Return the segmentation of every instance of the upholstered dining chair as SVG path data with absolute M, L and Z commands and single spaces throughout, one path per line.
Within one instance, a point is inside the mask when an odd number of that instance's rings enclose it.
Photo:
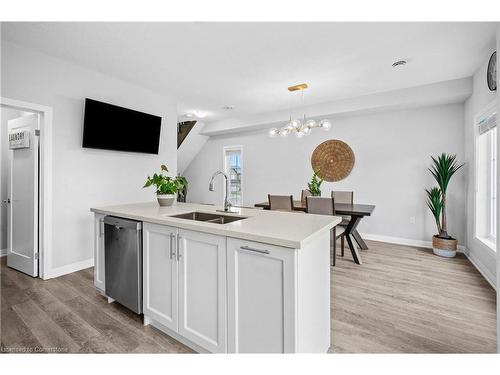
M 332 198 L 334 198 L 336 203 L 351 204 L 353 204 L 353 191 L 332 191 L 331 194 Z M 343 214 L 342 218 L 342 222 L 339 225 L 346 228 L 352 218 L 349 216 L 344 216 Z M 342 248 L 341 254 L 342 258 L 344 255 L 344 251 Z
M 351 204 L 353 204 L 353 191 L 332 191 L 331 194 L 332 198 L 334 198 L 336 203 Z M 351 218 L 350 216 L 342 216 L 343 219 L 340 225 L 343 226 L 347 226 Z
M 301 191 L 301 201 L 304 206 L 306 203 L 306 198 L 313 195 L 309 190 L 305 189 Z
M 307 213 L 325 215 L 330 215 L 335 216 L 335 198 L 308 196 L 306 199 L 306 209 Z M 344 249 L 344 244 L 345 228 L 343 227 L 337 226 L 332 228 L 330 237 L 332 255 L 332 266 L 335 266 L 336 254 L 336 241 L 339 237 L 341 240 L 341 251 L 343 257 Z
M 332 191 L 331 194 L 332 198 L 334 198 L 336 203 L 354 204 L 353 203 L 353 191 Z
M 271 210 L 292 211 L 293 211 L 293 196 L 291 195 L 285 195 L 287 196 L 279 195 L 274 195 L 268 194 L 269 205 L 269 209 Z

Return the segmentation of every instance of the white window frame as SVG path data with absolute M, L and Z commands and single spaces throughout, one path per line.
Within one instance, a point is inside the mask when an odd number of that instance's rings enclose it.
M 223 160 L 223 170 L 226 174 L 227 172 L 227 168 L 226 155 L 228 151 L 239 151 L 241 156 L 240 158 L 241 170 L 241 178 L 240 182 L 241 188 L 240 200 L 241 202 L 240 206 L 244 205 L 243 197 L 244 175 L 244 170 L 243 166 L 244 164 L 243 157 L 244 159 L 243 152 L 243 146 L 241 145 L 233 145 L 231 146 L 225 146 L 224 145 L 222 154 Z M 225 184 L 223 190 L 225 195 Z M 234 201 L 230 203 L 234 204 Z M 230 200 L 230 195 L 229 198 Z
M 488 223 L 490 227 L 488 230 L 489 233 L 495 233 L 495 237 L 485 237 L 479 234 L 480 230 L 484 228 L 478 228 L 478 205 L 479 179 L 479 155 L 480 149 L 479 145 L 480 141 L 480 136 L 485 134 L 479 134 L 479 122 L 486 117 L 491 115 L 495 112 L 497 112 L 497 123 L 498 121 L 498 115 L 496 101 L 494 101 L 487 106 L 474 117 L 474 126 L 475 148 L 474 156 L 475 158 L 475 177 L 474 204 L 474 237 L 486 246 L 490 250 L 494 253 L 496 253 L 496 244 L 498 234 L 496 228 L 498 224 L 497 203 L 497 190 L 498 186 L 494 186 L 497 182 L 497 172 L 498 168 L 490 171 L 493 175 L 490 181 L 491 184 L 490 189 L 493 201 L 490 202 L 490 206 Z M 492 142 L 491 146 L 495 147 L 497 144 L 497 137 Z M 497 147 L 496 154 L 496 164 L 498 164 L 498 147 Z M 499 124 L 497 126 L 496 133 L 500 131 L 498 128 Z M 495 221 L 491 215 L 496 215 Z

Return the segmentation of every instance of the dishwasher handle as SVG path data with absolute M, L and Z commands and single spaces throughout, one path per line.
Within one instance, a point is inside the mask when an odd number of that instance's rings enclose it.
M 104 224 L 106 225 L 110 225 L 118 229 L 142 230 L 142 222 L 133 220 L 110 216 L 105 216 L 103 220 Z

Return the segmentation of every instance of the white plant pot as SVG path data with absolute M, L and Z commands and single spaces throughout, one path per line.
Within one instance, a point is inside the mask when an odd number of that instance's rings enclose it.
M 433 250 L 434 254 L 442 257 L 451 258 L 455 257 L 457 252 L 457 240 L 452 238 L 446 239 L 441 238 L 437 236 L 433 236 L 432 242 L 433 246 Z
M 170 206 L 175 202 L 176 198 L 176 194 L 157 194 L 157 199 L 160 206 Z
M 433 253 L 436 255 L 443 257 L 452 258 L 456 256 L 457 252 L 458 251 L 453 250 L 449 250 L 443 249 L 433 248 Z

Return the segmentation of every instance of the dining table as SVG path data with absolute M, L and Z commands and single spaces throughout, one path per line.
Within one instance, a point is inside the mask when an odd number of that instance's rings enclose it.
M 352 255 L 353 259 L 356 264 L 362 264 L 362 261 L 360 253 L 354 245 L 352 238 L 356 242 L 361 250 L 368 250 L 368 247 L 358 231 L 357 228 L 360 222 L 363 218 L 372 214 L 376 205 L 362 204 L 335 203 L 335 214 L 340 216 L 351 217 L 345 228 L 345 237 Z M 307 210 L 305 202 L 298 200 L 293 200 L 293 210 L 298 211 L 307 212 Z M 254 207 L 266 209 L 271 209 L 268 201 L 254 204 Z

